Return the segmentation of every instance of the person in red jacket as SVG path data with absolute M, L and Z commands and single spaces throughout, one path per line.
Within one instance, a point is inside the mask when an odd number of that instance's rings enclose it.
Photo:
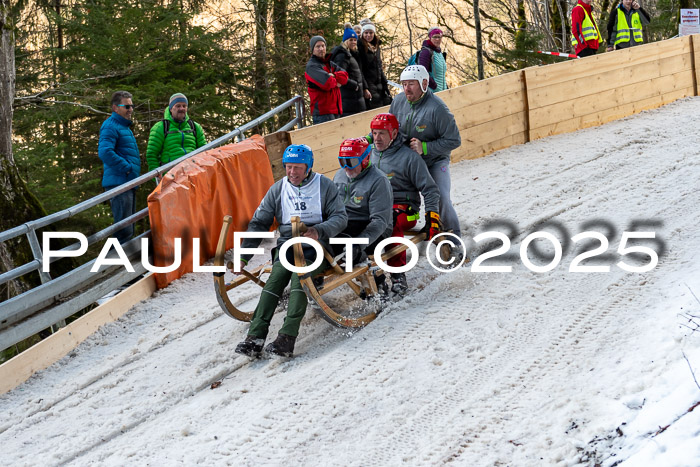
M 343 114 L 340 87 L 348 82 L 348 73 L 336 64 L 330 60 L 330 54 L 326 54 L 326 40 L 321 36 L 313 36 L 310 41 L 310 50 L 312 54 L 306 66 L 305 77 L 307 83 L 313 124 L 321 123 L 339 118 Z
M 600 32 L 592 13 L 591 0 L 578 0 L 577 5 L 572 9 L 571 18 L 572 24 L 571 28 L 572 32 L 572 44 L 575 48 L 576 55 L 581 58 L 593 55 L 597 52 L 601 38 Z

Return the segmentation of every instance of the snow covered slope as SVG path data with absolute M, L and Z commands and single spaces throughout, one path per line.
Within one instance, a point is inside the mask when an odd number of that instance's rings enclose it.
M 190 274 L 104 328 L 68 356 L 0 399 L 0 437 L 5 465 L 197 465 L 440 465 L 594 465 L 700 465 L 700 409 L 687 412 L 700 398 L 691 370 L 700 378 L 700 331 L 690 332 L 685 314 L 700 315 L 700 277 L 700 201 L 700 138 L 697 131 L 700 99 L 693 98 L 600 127 L 533 142 L 452 166 L 453 196 L 467 239 L 492 228 L 493 220 L 517 226 L 510 257 L 499 262 L 514 267 L 511 273 L 476 273 L 468 266 L 448 274 L 433 272 L 424 259 L 407 275 L 414 292 L 363 330 L 352 335 L 332 328 L 310 309 L 304 321 L 294 360 L 250 360 L 232 352 L 248 327 L 223 315 L 215 299 L 209 274 Z M 571 237 L 585 230 L 600 230 L 610 241 L 605 257 L 591 264 L 611 266 L 609 272 L 579 273 L 568 270 L 583 244 L 570 242 L 559 265 L 549 272 L 536 274 L 525 267 L 519 256 L 520 243 L 531 232 L 545 230 L 563 240 L 562 229 Z M 643 242 L 660 253 L 659 265 L 647 273 L 628 273 L 616 265 L 620 259 L 637 266 L 649 261 L 616 254 L 622 235 L 636 221 L 638 230 L 655 231 L 658 241 Z M 237 301 L 254 303 L 260 289 L 252 286 L 238 292 Z M 281 324 L 282 314 L 274 316 L 272 337 Z M 533 246 L 545 251 L 546 240 Z

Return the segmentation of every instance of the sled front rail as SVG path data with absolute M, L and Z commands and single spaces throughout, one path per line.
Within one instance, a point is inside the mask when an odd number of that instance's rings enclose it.
M 371 271 L 377 265 L 373 259 L 369 264 L 356 266 L 352 272 L 337 272 L 331 275 L 332 279 L 328 283 L 324 281 L 323 288 L 319 291 L 312 278 L 307 275 L 300 275 L 300 281 L 306 293 L 320 308 L 321 316 L 330 323 L 338 327 L 351 329 L 363 327 L 375 319 L 382 308 L 382 302 L 379 297 L 374 275 Z M 361 311 L 357 317 L 351 317 L 345 316 L 332 308 L 322 296 L 345 284 L 349 284 L 360 303 L 365 302 L 365 306 L 358 307 Z M 297 243 L 293 247 L 295 266 L 300 267 L 306 266 L 306 261 L 301 244 Z M 305 227 L 298 217 L 292 217 L 292 227 L 293 237 L 299 236 L 305 231 Z M 382 255 L 384 261 L 407 249 L 406 245 L 401 244 Z M 425 239 L 425 234 L 418 234 L 411 239 L 415 244 Z M 326 258 L 331 255 L 324 251 Z M 340 269 L 339 266 L 334 266 L 334 270 Z M 360 285 L 352 281 L 359 280 Z M 353 304 L 344 304 L 351 308 Z
M 331 254 L 323 248 L 323 255 L 331 267 L 323 273 L 323 287 L 317 288 L 309 274 L 299 274 L 300 282 L 307 296 L 317 304 L 324 319 L 337 327 L 353 329 L 362 327 L 374 320 L 382 308 L 374 273 L 378 268 L 375 260 L 371 257 L 368 262 L 355 266 L 351 272 L 346 272 Z M 262 287 L 266 284 L 260 277 L 270 272 L 273 267 L 269 262 L 250 271 L 244 270 L 229 283 L 225 283 L 224 273 L 214 273 L 215 290 L 219 304 L 228 316 L 241 321 L 248 321 L 252 319 L 253 311 L 247 312 L 239 309 L 231 302 L 228 292 L 248 282 L 253 282 Z M 334 310 L 323 297 L 345 285 L 349 287 L 354 298 L 342 303 L 343 310 Z M 232 220 L 231 216 L 225 216 L 218 243 L 214 264 L 218 266 L 224 265 L 225 245 Z M 297 243 L 293 246 L 294 262 L 296 267 L 306 267 L 306 262 L 301 244 Z M 292 217 L 292 229 L 294 238 L 300 236 L 308 230 L 298 217 Z M 400 244 L 382 254 L 381 259 L 385 262 L 407 249 L 408 245 Z M 410 239 L 415 245 L 425 239 L 425 234 L 418 232 L 406 232 L 413 235 Z M 354 316 L 345 316 L 346 309 L 354 309 Z M 233 265 L 230 261 L 227 266 L 230 270 Z M 378 274 L 386 274 L 379 269 Z
M 229 300 L 228 292 L 231 290 L 250 281 L 254 282 L 264 288 L 265 283 L 260 278 L 261 274 L 269 273 L 272 266 L 268 263 L 260 266 L 251 271 L 242 271 L 243 275 L 236 276 L 234 280 L 227 284 L 225 281 L 225 273 L 213 273 L 214 287 L 218 302 L 227 315 L 235 319 L 248 322 L 252 320 L 253 312 L 246 312 L 239 309 Z M 216 254 L 214 260 L 214 266 L 223 266 L 225 261 L 224 258 L 226 250 L 226 241 L 232 220 L 232 216 L 225 216 L 217 245 Z

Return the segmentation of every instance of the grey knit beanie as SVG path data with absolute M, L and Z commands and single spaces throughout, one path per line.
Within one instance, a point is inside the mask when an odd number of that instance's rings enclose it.
M 322 36 L 318 35 L 317 36 L 313 36 L 310 40 L 309 44 L 310 50 L 312 53 L 315 46 L 318 41 L 323 41 L 325 45 L 326 44 L 328 43 L 326 41 Z
M 169 108 L 171 112 L 173 107 L 173 106 L 178 103 L 183 102 L 188 105 L 188 101 L 185 95 L 181 93 L 175 93 L 170 97 L 169 102 Z

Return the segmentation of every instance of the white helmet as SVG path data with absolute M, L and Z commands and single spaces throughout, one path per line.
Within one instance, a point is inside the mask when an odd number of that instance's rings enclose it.
M 428 88 L 429 74 L 427 70 L 424 66 L 420 65 L 408 65 L 403 71 L 400 76 L 400 81 L 402 82 L 408 80 L 417 80 L 419 83 L 423 92 L 426 92 Z M 425 88 L 423 84 L 424 80 L 426 81 Z

